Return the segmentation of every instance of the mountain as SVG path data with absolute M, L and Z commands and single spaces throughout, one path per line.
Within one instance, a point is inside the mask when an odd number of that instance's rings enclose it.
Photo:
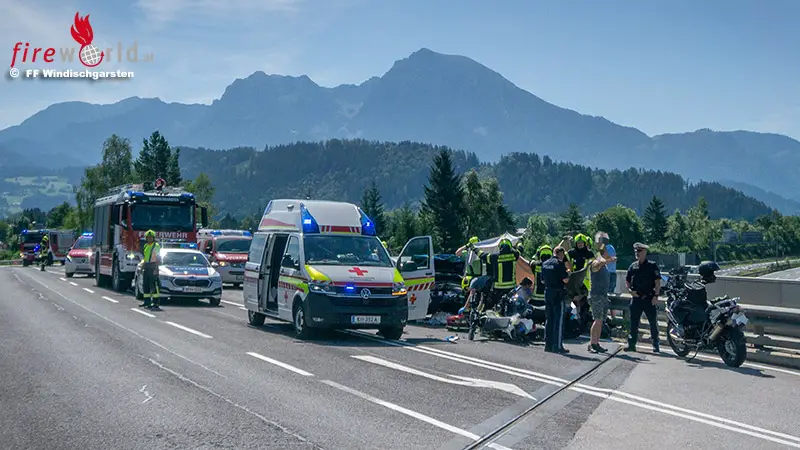
M 181 147 L 182 175 L 191 180 L 201 173 L 207 174 L 215 188 L 214 203 L 218 210 L 242 217 L 261 211 L 271 198 L 314 198 L 359 202 L 364 189 L 375 181 L 388 208 L 397 208 L 408 202 L 414 204 L 422 199 L 433 156 L 444 147 L 406 141 L 400 143 L 336 139 L 323 142 L 306 142 L 270 147 L 263 151 L 241 148 L 224 151 Z M 670 213 L 675 209 L 685 210 L 697 203 L 701 196 L 709 202 L 709 213 L 712 218 L 752 219 L 771 212 L 767 205 L 740 192 L 717 183 L 688 183 L 678 175 L 660 171 L 591 169 L 585 166 L 556 161 L 530 153 L 513 153 L 503 156 L 498 163 L 481 163 L 473 153 L 453 151 L 453 161 L 459 172 L 475 169 L 485 175 L 497 178 L 505 200 L 511 210 L 518 213 L 539 212 L 563 212 L 568 204 L 577 203 L 585 213 L 599 212 L 619 203 L 632 208 L 642 215 L 654 194 L 663 200 Z
M 344 85 L 333 88 L 320 87 L 307 76 L 291 77 L 257 72 L 228 86 L 220 98 L 209 105 L 187 105 L 133 97 L 108 106 L 73 102 L 52 105 L 17 126 L 0 131 L 0 148 L 9 154 L 26 155 L 37 160 L 47 159 L 53 167 L 94 163 L 99 159 L 101 144 L 113 132 L 137 144 L 157 128 L 175 145 L 210 148 L 261 147 L 300 141 L 320 141 L 331 138 L 359 138 L 384 141 L 412 140 L 474 151 L 484 161 L 498 161 L 503 153 L 530 152 L 604 169 L 653 168 L 678 173 L 693 181 L 730 179 L 734 173 L 743 182 L 768 191 L 784 192 L 800 202 L 800 142 L 785 136 L 742 131 L 726 132 L 699 130 L 690 133 L 649 136 L 636 129 L 555 106 L 509 82 L 498 73 L 466 57 L 436 53 L 426 48 L 398 61 L 382 77 L 374 77 L 358 85 Z M 28 160 L 5 157 L 0 164 L 26 165 Z
M 741 182 L 729 180 L 722 180 L 720 183 L 733 189 L 740 191 L 746 195 L 771 206 L 784 215 L 795 215 L 800 216 L 800 202 L 788 199 L 780 195 L 770 191 L 766 191 L 755 186 Z

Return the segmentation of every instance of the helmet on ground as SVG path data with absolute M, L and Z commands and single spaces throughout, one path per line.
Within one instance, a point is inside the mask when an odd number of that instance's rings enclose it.
M 156 235 L 154 231 L 152 230 L 148 230 L 145 234 L 145 238 L 152 237 L 154 240 L 156 236 Z
M 469 240 L 469 244 L 477 244 L 479 242 L 479 238 L 476 236 L 472 236 Z
M 721 270 L 719 266 L 716 262 L 712 261 L 706 261 L 701 263 L 698 267 L 698 273 L 703 281 L 706 283 L 713 283 L 716 279 L 715 271 Z

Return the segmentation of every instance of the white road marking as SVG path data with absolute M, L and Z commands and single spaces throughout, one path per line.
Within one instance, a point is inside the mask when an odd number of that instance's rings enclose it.
M 532 399 L 534 398 L 520 388 L 512 384 L 471 378 L 452 375 L 450 377 L 459 378 L 456 380 L 442 377 L 379 358 L 371 356 L 361 355 L 353 355 L 352 358 L 393 369 L 416 375 L 436 381 L 457 385 L 471 387 L 476 387 L 491 388 L 499 390 L 523 397 Z
M 137 308 L 130 308 L 130 310 L 151 318 L 155 318 L 156 316 L 152 314 L 148 313 Z
M 213 337 L 211 336 L 203 333 L 185 326 L 169 321 L 168 321 L 163 322 L 165 323 L 182 330 L 196 335 L 205 338 L 210 339 Z
M 625 404 L 673 416 L 682 418 L 751 436 L 800 448 L 800 438 L 790 435 L 764 429 L 680 407 L 617 391 L 610 393 L 582 384 L 570 388 L 571 390 Z M 358 331 L 346 330 L 347 333 L 386 343 L 386 344 L 405 348 L 427 354 L 516 376 L 535 380 L 558 386 L 567 384 L 568 380 L 519 368 L 491 362 L 425 346 L 419 346 L 401 341 L 389 341 Z M 735 425 L 727 425 L 718 422 L 723 422 Z
M 800 372 L 790 370 L 756 363 L 745 362 L 742 366 L 756 368 L 800 377 Z M 710 361 L 720 361 L 719 357 L 710 356 L 698 353 L 695 358 Z M 662 353 L 667 353 L 677 357 L 677 355 L 670 349 L 662 345 L 660 349 Z M 641 347 L 652 351 L 652 346 L 645 344 L 637 344 L 637 348 Z
M 251 356 L 261 360 L 283 368 L 287 370 L 291 371 L 303 376 L 313 376 L 313 374 L 298 368 L 254 352 L 247 352 L 247 354 Z
M 61 277 L 59 278 L 61 281 L 65 281 L 66 283 L 67 279 L 66 278 Z
M 147 385 L 143 385 L 141 389 L 138 391 L 144 394 L 146 398 L 145 399 L 142 403 L 144 404 L 153 399 L 152 395 L 147 391 Z
M 77 287 L 78 285 L 77 283 L 73 282 L 69 282 L 69 284 L 70 284 Z
M 773 431 L 728 419 L 692 410 L 671 405 L 613 389 L 608 389 L 595 387 L 582 384 L 576 384 L 577 389 L 588 390 L 595 392 L 604 396 L 612 397 L 616 395 L 624 397 L 640 403 L 649 404 L 658 407 L 692 415 L 717 422 L 726 423 L 730 425 L 750 430 L 759 433 L 768 434 L 780 438 L 796 441 L 800 444 L 800 437 L 793 436 L 783 433 Z
M 112 298 L 106 296 L 102 296 L 103 299 L 108 301 L 112 303 L 118 303 L 120 302 Z
M 781 439 L 765 434 L 750 431 L 699 417 L 691 414 L 697 414 L 693 411 L 685 414 L 680 412 L 630 400 L 610 395 L 579 387 L 574 387 L 569 389 L 589 395 L 649 410 L 672 416 L 681 418 L 734 432 L 751 436 L 797 448 L 800 448 L 800 439 L 790 436 L 793 439 L 797 439 L 796 442 Z M 769 432 L 773 434 L 779 434 L 774 432 Z
M 82 289 L 91 294 L 93 294 L 96 292 L 92 290 L 87 288 L 84 288 Z
M 241 310 L 247 311 L 247 308 L 243 307 L 239 307 L 240 311 Z
M 241 307 L 242 305 L 241 303 L 237 303 L 224 300 L 219 300 L 223 303 L 228 304 L 234 306 Z
M 410 410 L 401 406 L 373 397 L 367 394 L 329 380 L 322 380 L 323 383 L 340 390 L 351 394 L 373 403 L 384 407 L 416 419 L 458 435 L 465 437 L 474 441 L 479 441 L 481 437 L 468 431 L 443 422 L 415 411 Z M 499 450 L 510 450 L 509 448 L 496 444 L 489 444 L 486 446 Z
M 25 276 L 31 280 L 38 283 L 62 298 L 78 307 L 79 307 L 93 315 L 102 319 L 121 329 L 126 331 L 143 340 L 171 354 L 224 379 L 230 378 L 202 364 L 174 351 L 160 343 L 144 336 L 132 329 L 125 326 L 118 322 L 103 315 L 64 295 L 60 292 L 50 287 L 45 283 L 28 275 Z M 138 311 L 134 307 L 133 310 Z

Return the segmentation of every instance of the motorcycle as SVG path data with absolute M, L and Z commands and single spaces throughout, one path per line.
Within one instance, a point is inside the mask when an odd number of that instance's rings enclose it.
M 467 322 L 469 326 L 468 339 L 473 341 L 476 332 L 480 330 L 481 334 L 491 338 L 509 340 L 523 343 L 527 343 L 532 340 L 537 329 L 533 321 L 534 307 L 516 293 L 517 287 L 502 296 L 498 305 L 488 311 L 484 311 L 485 300 L 491 293 L 490 283 L 488 288 L 480 289 L 470 300 L 470 309 Z
M 668 320 L 667 329 L 667 341 L 674 352 L 681 357 L 685 357 L 694 350 L 694 354 L 689 360 L 693 359 L 699 351 L 709 348 L 716 348 L 724 363 L 731 367 L 739 367 L 745 362 L 747 354 L 745 337 L 743 330 L 749 321 L 739 304 L 740 297 L 731 298 L 726 295 L 708 301 L 704 281 L 686 282 L 688 271 L 685 267 L 671 270 L 668 275 L 661 275 L 665 285 L 661 291 L 667 295 L 666 312 Z

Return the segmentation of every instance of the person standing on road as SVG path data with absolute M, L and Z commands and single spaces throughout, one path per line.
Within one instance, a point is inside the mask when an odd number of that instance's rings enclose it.
M 566 253 L 564 248 L 559 246 L 554 249 L 554 256 L 542 263 L 541 273 L 545 284 L 545 311 L 546 315 L 545 332 L 545 352 L 568 354 L 570 352 L 563 347 L 563 324 L 565 312 L 566 285 L 570 279 L 564 259 Z
M 145 234 L 145 244 L 143 249 L 142 272 L 143 279 L 142 286 L 144 301 L 141 307 L 153 310 L 160 310 L 159 302 L 160 298 L 159 285 L 159 264 L 161 247 L 155 240 L 155 232 L 149 229 Z
M 648 246 L 638 242 L 633 245 L 637 260 L 632 263 L 626 274 L 626 286 L 632 297 L 630 304 L 630 332 L 628 338 L 628 346 L 624 351 L 635 352 L 641 316 L 644 311 L 650 326 L 652 344 L 654 353 L 660 353 L 659 340 L 659 334 L 657 318 L 657 304 L 661 286 L 661 273 L 656 263 L 647 259 Z
M 614 262 L 616 258 L 609 255 L 604 243 L 600 243 L 598 255 L 595 259 L 590 262 L 591 290 L 590 288 L 589 300 L 593 321 L 590 332 L 590 343 L 587 349 L 593 353 L 605 353 L 608 349 L 601 347 L 599 341 L 601 336 L 603 323 L 606 317 L 606 311 L 609 303 L 608 294 L 608 285 L 610 281 L 607 265 Z

